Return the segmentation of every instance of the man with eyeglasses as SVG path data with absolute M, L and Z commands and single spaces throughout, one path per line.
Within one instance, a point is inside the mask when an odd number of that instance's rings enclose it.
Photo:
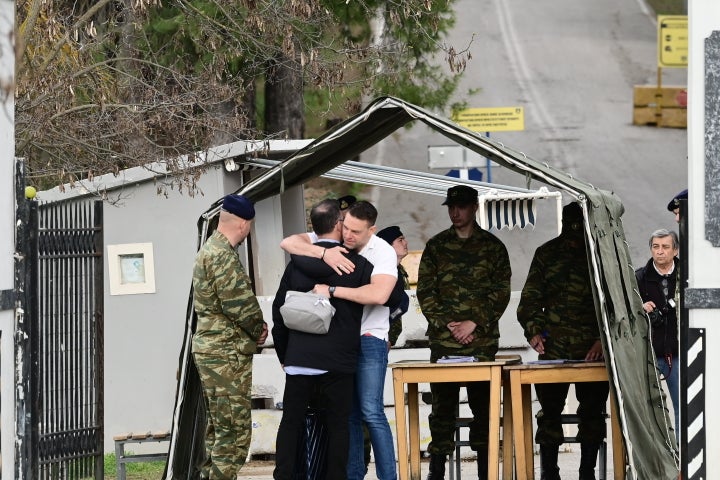
M 679 302 L 679 289 L 677 288 L 679 275 L 679 242 L 676 232 L 660 229 L 652 233 L 649 243 L 652 257 L 645 266 L 635 271 L 644 310 L 650 320 L 652 345 L 656 358 L 658 370 L 666 380 L 674 410 L 676 437 L 678 432 L 679 412 L 678 404 L 679 398 L 679 371 L 677 307 Z

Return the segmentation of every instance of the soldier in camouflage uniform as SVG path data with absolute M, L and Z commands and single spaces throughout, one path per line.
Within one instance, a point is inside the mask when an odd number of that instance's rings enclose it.
M 255 212 L 252 204 L 246 197 L 228 194 L 224 199 L 217 229 L 204 244 L 196 257 L 193 275 L 194 308 L 197 314 L 197 324 L 192 343 L 192 353 L 201 381 L 208 420 L 205 440 L 207 459 L 201 473 L 201 477 L 215 480 L 234 480 L 248 455 L 251 437 L 251 396 L 253 355 L 266 338 L 267 328 L 249 280 L 235 249 L 248 235 Z
M 481 361 L 493 361 L 498 348 L 499 332 L 498 322 L 509 301 L 511 269 L 507 250 L 500 240 L 480 227 L 475 220 L 478 204 L 478 192 L 470 187 L 461 185 L 450 188 L 443 206 L 447 205 L 452 227 L 434 236 L 427 242 L 419 266 L 417 296 L 428 323 L 427 334 L 430 342 L 431 362 L 437 362 L 441 357 L 449 355 L 472 356 Z M 434 383 L 430 385 L 433 402 L 429 422 L 432 439 L 427 449 L 431 456 L 428 480 L 444 479 L 446 455 L 453 451 L 456 413 L 459 400 L 460 383 Z M 468 402 L 474 418 L 470 426 L 470 445 L 478 454 L 478 479 L 488 479 L 489 382 L 466 383 Z
M 539 359 L 561 359 L 599 361 L 603 356 L 585 245 L 582 208 L 574 201 L 563 208 L 562 231 L 558 237 L 542 245 L 536 250 L 520 300 L 517 317 L 532 348 L 539 352 Z M 574 385 L 579 407 L 577 413 L 579 417 L 578 438 L 581 444 L 580 480 L 595 480 L 594 471 L 599 447 L 605 436 L 605 419 L 603 413 L 609 392 L 608 382 L 579 382 Z M 536 441 L 539 445 L 544 480 L 559 480 L 558 449 L 564 438 L 561 418 L 570 384 L 557 384 L 536 384 L 535 389 L 542 410 L 537 415 L 537 427 Z
M 376 235 L 384 240 L 393 247 L 397 255 L 398 269 L 398 283 L 401 283 L 404 290 L 410 289 L 408 273 L 400 262 L 404 258 L 408 255 L 408 244 L 406 239 L 398 226 L 389 226 L 379 231 Z M 389 346 L 395 345 L 402 330 L 402 314 L 406 311 L 409 306 L 409 299 L 406 295 L 403 300 L 408 300 L 408 304 L 397 308 L 391 307 L 390 317 Z

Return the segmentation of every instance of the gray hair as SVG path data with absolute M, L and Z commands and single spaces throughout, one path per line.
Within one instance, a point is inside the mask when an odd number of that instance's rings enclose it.
M 664 238 L 669 236 L 672 237 L 672 243 L 673 249 L 678 250 L 679 248 L 679 239 L 677 233 L 674 231 L 670 231 L 666 229 L 658 229 L 653 232 L 649 240 L 649 245 L 652 249 L 653 238 Z

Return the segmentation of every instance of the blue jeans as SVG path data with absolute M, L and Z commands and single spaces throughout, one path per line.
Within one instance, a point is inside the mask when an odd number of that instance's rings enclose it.
M 680 359 L 675 357 L 672 358 L 672 367 L 671 369 L 664 357 L 658 357 L 656 358 L 658 370 L 666 380 L 669 393 L 673 406 L 675 423 L 674 423 L 676 439 L 679 441 L 679 381 Z
M 385 414 L 383 394 L 388 358 L 388 346 L 387 342 L 372 336 L 362 336 L 357 370 L 355 380 L 355 388 L 352 412 L 350 416 L 350 447 L 347 471 L 347 480 L 362 480 L 365 476 L 365 471 L 362 423 L 365 422 L 370 435 L 372 449 L 375 456 L 376 474 L 379 480 L 396 480 L 397 476 L 396 463 L 392 432 Z

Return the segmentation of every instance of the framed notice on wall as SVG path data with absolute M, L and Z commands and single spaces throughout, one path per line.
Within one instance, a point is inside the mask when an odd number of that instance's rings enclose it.
M 153 251 L 152 243 L 137 243 L 131 244 L 108 245 L 108 266 L 110 290 L 110 295 L 119 295 L 155 293 L 155 281 Z

